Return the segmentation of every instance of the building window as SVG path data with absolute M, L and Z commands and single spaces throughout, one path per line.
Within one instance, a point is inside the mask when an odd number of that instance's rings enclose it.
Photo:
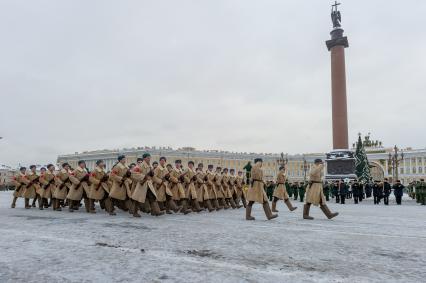
M 422 167 L 418 167 L 418 173 L 421 174 L 423 170 L 422 171 Z
M 400 168 L 400 174 L 404 174 L 404 168 Z
M 416 174 L 416 167 L 413 167 L 412 169 L 412 173 L 415 174 Z

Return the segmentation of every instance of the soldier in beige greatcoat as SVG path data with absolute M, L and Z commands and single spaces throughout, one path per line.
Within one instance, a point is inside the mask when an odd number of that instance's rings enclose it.
M 40 189 L 39 182 L 39 175 L 37 175 L 36 170 L 36 166 L 31 164 L 30 169 L 30 170 L 27 174 L 27 180 L 30 182 L 24 186 L 23 196 L 25 199 L 25 208 L 30 208 L 31 206 L 29 203 L 30 199 L 36 199 L 37 197 L 36 191 Z M 35 208 L 35 203 L 34 206 Z
M 143 161 L 141 165 L 136 165 L 133 169 L 131 174 L 131 178 L 133 182 L 133 186 L 134 188 L 131 197 L 134 203 L 133 210 L 133 216 L 140 217 L 138 213 L 138 209 L 141 205 L 147 201 L 150 203 L 151 209 L 151 214 L 154 216 L 159 216 L 165 213 L 160 210 L 157 200 L 156 190 L 152 181 L 152 177 L 154 176 L 154 171 L 150 164 L 150 160 L 151 156 L 148 152 L 142 155 Z
M 97 160 L 95 169 L 90 173 L 89 181 L 91 185 L 90 192 L 88 196 L 90 204 L 89 207 L 91 208 L 90 213 L 96 213 L 96 211 L 93 207 L 95 202 L 99 201 L 101 207 L 105 207 L 105 210 L 111 215 L 116 215 L 113 208 L 112 201 L 109 196 L 110 189 L 108 183 L 108 179 L 109 179 L 108 175 L 105 171 L 105 164 L 103 160 Z
M 221 167 L 216 167 L 215 177 L 214 182 L 214 188 L 216 195 L 218 201 L 221 206 L 225 209 L 229 209 L 231 207 L 226 203 L 225 199 L 225 196 L 222 185 L 222 179 L 223 177 L 221 173 Z
M 197 194 L 195 185 L 196 183 L 197 178 L 196 173 L 194 169 L 194 164 L 193 160 L 188 162 L 188 167 L 184 172 L 184 184 L 185 198 L 188 200 L 189 204 L 194 212 L 199 212 L 202 210 L 197 200 Z
M 235 174 L 235 169 L 230 169 L 229 181 L 231 194 L 232 195 L 232 199 L 234 203 L 234 204 L 238 209 L 242 207 L 243 206 L 239 204 L 237 193 L 237 177 Z M 238 200 L 238 204 L 237 202 Z
M 48 163 L 46 172 L 43 174 L 41 174 L 40 178 L 41 190 L 40 195 L 42 206 L 41 205 L 39 209 L 48 208 L 49 199 L 51 199 L 52 201 L 52 194 L 55 189 L 56 189 L 55 178 L 56 178 L 55 173 L 55 167 L 53 164 L 49 164 Z M 53 205 L 53 200 L 52 202 Z
M 172 209 L 175 213 L 179 211 L 180 208 L 178 207 L 173 199 L 173 195 L 170 189 L 170 183 L 169 181 L 170 177 L 170 173 L 166 166 L 167 159 L 164 157 L 160 157 L 159 164 L 154 170 L 154 175 L 152 179 L 155 187 L 157 196 L 157 200 L 161 208 L 159 209 L 164 208 L 167 214 L 171 214 Z
M 206 172 L 205 180 L 207 188 L 208 199 L 209 199 L 213 207 L 218 211 L 222 209 L 224 207 L 219 204 L 215 187 L 215 181 L 216 175 L 213 171 L 213 165 L 209 164 L 208 166 L 208 170 Z
M 185 214 L 187 214 L 191 212 L 191 211 L 188 207 L 188 200 L 187 200 L 183 186 L 184 178 L 185 174 L 182 170 L 181 165 L 181 160 L 176 160 L 175 163 L 175 168 L 171 168 L 169 171 L 170 175 L 169 179 L 172 184 L 171 187 L 171 191 L 173 195 L 173 199 L 174 201 L 179 203 L 182 207 L 181 212 Z
M 43 210 L 43 203 L 44 203 L 41 195 L 43 192 L 40 180 L 42 178 L 46 171 L 46 169 L 47 168 L 43 167 L 40 169 L 40 173 L 38 183 L 36 184 L 36 188 L 35 193 L 36 191 L 36 196 L 33 200 L 32 205 L 32 207 L 36 207 L 36 201 L 38 201 L 40 210 Z
M 87 170 L 85 161 L 80 160 L 76 169 L 68 176 L 72 184 L 70 188 L 68 193 L 67 198 L 69 202 L 69 211 L 72 212 L 79 209 L 81 199 L 84 198 L 84 202 L 86 211 L 88 214 L 93 208 L 90 207 L 89 200 L 87 196 L 89 193 L 90 187 L 88 183 L 90 175 Z
M 68 192 L 68 190 L 72 185 L 72 184 L 69 178 L 71 174 L 70 168 L 69 164 L 65 162 L 65 163 L 62 164 L 62 169 L 58 172 L 57 177 L 55 180 L 56 186 L 56 187 L 52 193 L 52 204 L 53 210 L 57 211 L 61 211 L 60 202 L 65 200 L 67 196 Z
M 126 159 L 124 155 L 118 156 L 118 161 L 112 168 L 109 177 L 110 182 L 111 180 L 111 186 L 109 196 L 112 200 L 115 207 L 116 206 L 123 210 L 127 211 L 128 209 L 126 202 L 128 191 L 130 191 L 131 180 L 130 179 L 131 175 L 131 171 L 129 169 L 126 165 Z
M 252 206 L 255 202 L 262 204 L 265 214 L 268 220 L 272 219 L 277 217 L 279 215 L 272 214 L 266 194 L 264 188 L 263 173 L 262 164 L 263 162 L 261 158 L 256 158 L 254 161 L 255 165 L 253 167 L 251 171 L 251 180 L 252 186 L 248 189 L 247 196 L 248 204 L 246 208 L 246 220 L 255 220 L 255 218 L 251 216 Z
M 326 204 L 325 195 L 324 197 L 322 178 L 324 165 L 322 159 L 316 159 L 312 168 L 309 174 L 309 184 L 307 188 L 306 195 L 306 201 L 304 206 L 303 217 L 305 219 L 313 220 L 313 217 L 309 216 L 309 212 L 311 204 L 316 206 L 320 205 L 320 208 L 327 217 L 329 219 L 336 217 L 339 213 L 332 213 Z
M 236 178 L 236 204 L 239 205 L 241 199 L 243 205 L 245 209 L 247 204 L 246 202 L 246 198 L 243 190 L 244 182 L 244 178 L 243 173 L 242 171 L 238 171 L 238 174 Z
M 278 200 L 284 200 L 285 203 L 290 211 L 294 211 L 298 207 L 293 207 L 289 199 L 289 197 L 285 187 L 286 178 L 286 174 L 287 170 L 284 166 L 281 166 L 277 175 L 277 186 L 273 194 L 272 208 L 272 212 L 279 212 L 276 208 L 276 203 L 277 205 Z
M 228 169 L 226 168 L 224 168 L 222 172 L 222 189 L 223 187 L 224 196 L 226 204 L 234 209 L 236 208 L 235 202 L 234 201 L 232 195 L 233 188 L 230 182 L 231 179 L 229 174 L 228 173 Z
M 29 181 L 26 176 L 26 167 L 20 167 L 20 172 L 16 175 L 14 176 L 12 181 L 15 188 L 13 195 L 13 200 L 11 205 L 11 209 L 16 207 L 16 202 L 19 197 L 23 197 L 23 193 L 25 189 L 25 187 L 29 182 Z
M 211 212 L 215 210 L 214 209 L 210 200 L 209 193 L 207 187 L 207 177 L 206 173 L 203 172 L 203 164 L 199 163 L 196 170 L 196 184 L 197 196 L 197 200 L 200 205 L 200 207 L 203 207 Z

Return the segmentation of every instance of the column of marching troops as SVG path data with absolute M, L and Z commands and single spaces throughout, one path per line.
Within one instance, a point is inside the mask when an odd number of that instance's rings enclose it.
M 257 158 L 251 172 L 251 178 L 246 185 L 242 172 L 219 167 L 214 168 L 211 164 L 205 171 L 202 162 L 195 168 L 194 162 L 189 161 L 184 171 L 181 160 L 176 160 L 174 166 L 167 164 L 167 159 L 162 157 L 151 165 L 151 156 L 147 152 L 134 164 L 126 165 L 126 159 L 124 155 L 120 155 L 110 172 L 106 172 L 104 160 L 97 160 L 95 169 L 91 173 L 87 170 L 85 161 L 81 160 L 76 168 L 72 169 L 68 163 L 63 163 L 59 172 L 55 172 L 55 167 L 52 163 L 42 169 L 39 176 L 36 171 L 36 166 L 32 165 L 27 173 L 26 167 L 21 167 L 19 172 L 14 178 L 15 189 L 11 206 L 15 209 L 17 198 L 24 198 L 26 210 L 37 205 L 42 210 L 51 206 L 54 211 L 60 211 L 67 206 L 70 213 L 80 208 L 82 200 L 87 213 L 96 213 L 95 202 L 99 203 L 100 207 L 111 215 L 115 215 L 116 208 L 127 211 L 135 217 L 140 217 L 140 211 L 156 216 L 165 214 L 199 212 L 203 210 L 212 211 L 231 208 L 236 209 L 246 207 L 246 220 L 255 220 L 251 215 L 253 203 L 260 203 L 263 207 L 266 216 L 269 220 L 278 216 L 272 212 L 277 212 L 276 207 L 278 201 L 282 199 L 290 211 L 296 210 L 291 203 L 285 186 L 286 180 L 286 167 L 281 167 L 277 176 L 277 187 L 274 191 L 271 210 L 264 188 L 265 184 L 263 176 L 262 159 Z M 328 218 L 334 217 L 338 213 L 331 213 L 327 206 L 323 192 L 321 179 L 323 167 L 322 161 L 318 160 L 311 172 L 306 204 L 304 206 L 304 219 L 313 219 L 309 215 L 310 204 L 319 205 Z M 248 191 L 244 190 L 249 185 Z
M 392 188 L 388 181 L 363 184 L 357 181 L 352 182 L 348 191 L 348 185 L 343 180 L 324 184 L 322 180 L 324 166 L 321 159 L 316 159 L 309 173 L 309 182 L 303 184 L 299 187 L 297 183 L 290 186 L 286 179 L 287 167 L 281 166 L 277 175 L 276 188 L 271 192 L 269 183 L 264 181 L 261 158 L 254 159 L 255 164 L 251 170 L 251 178 L 245 182 L 242 172 L 219 167 L 214 168 L 211 164 L 205 171 L 202 162 L 195 168 L 194 162 L 189 161 L 184 171 L 181 160 L 175 160 L 175 167 L 167 163 L 167 159 L 162 157 L 151 165 L 151 156 L 147 152 L 134 164 L 126 165 L 126 158 L 121 154 L 110 172 L 106 172 L 104 160 L 97 160 L 95 169 L 89 173 L 84 160 L 79 161 L 77 168 L 72 169 L 68 163 L 63 163 L 59 172 L 55 172 L 55 167 L 52 163 L 43 168 L 39 176 L 36 171 L 36 166 L 32 165 L 28 173 L 25 167 L 21 167 L 19 172 L 14 178 L 15 189 L 11 207 L 15 209 L 17 198 L 22 197 L 25 201 L 25 209 L 36 207 L 37 199 L 40 211 L 51 206 L 54 211 L 60 211 L 66 206 L 70 212 L 80 209 L 82 199 L 87 213 L 96 213 L 95 203 L 99 202 L 101 208 L 111 215 L 115 215 L 116 208 L 127 211 L 135 217 L 140 217 L 139 211 L 158 216 L 165 214 L 199 212 L 205 210 L 212 211 L 224 209 L 246 207 L 246 220 L 255 220 L 251 215 L 253 203 L 260 203 L 268 220 L 278 217 L 276 206 L 278 201 L 283 200 L 290 212 L 298 208 L 293 206 L 290 200 L 291 195 L 300 196 L 301 202 L 306 195 L 303 212 L 303 219 L 313 219 L 309 214 L 311 205 L 318 206 L 329 219 L 339 215 L 330 211 L 326 203 L 330 198 L 330 193 L 337 203 L 345 203 L 345 199 L 353 195 L 355 203 L 373 194 L 375 204 L 379 204 L 382 198 L 387 205 Z M 426 196 L 426 185 L 423 179 L 416 185 L 416 196 L 418 201 L 424 205 Z M 398 180 L 393 186 L 396 201 L 400 205 L 404 187 Z M 248 190 L 243 189 L 249 184 Z M 272 201 L 271 208 L 268 199 Z

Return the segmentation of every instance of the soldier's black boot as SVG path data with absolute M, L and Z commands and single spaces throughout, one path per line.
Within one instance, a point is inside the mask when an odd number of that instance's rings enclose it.
M 309 213 L 311 204 L 309 203 L 308 203 L 304 205 L 303 218 L 304 219 L 311 220 L 315 219 L 313 217 L 309 216 Z
M 320 208 L 327 217 L 329 219 L 331 219 L 335 217 L 339 214 L 338 212 L 334 213 L 331 212 L 327 206 L 327 205 L 322 204 L 321 203 Z
M 268 220 L 274 219 L 275 218 L 279 216 L 276 214 L 272 214 L 269 204 L 270 203 L 266 201 L 266 202 L 263 203 L 263 207 L 265 214 L 266 215 Z
M 289 199 L 288 199 L 284 201 L 290 211 L 293 211 L 297 209 L 297 207 L 293 207 Z
M 249 204 L 248 206 L 247 204 L 246 211 L 246 220 L 255 220 L 255 218 L 251 216 L 252 207 L 253 206 Z

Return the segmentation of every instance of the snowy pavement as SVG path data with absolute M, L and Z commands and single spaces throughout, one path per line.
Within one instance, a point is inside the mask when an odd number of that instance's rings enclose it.
M 18 200 L 18 208 L 10 209 L 11 192 L 0 192 L 0 282 L 257 282 L 426 282 L 426 207 L 417 205 L 411 200 L 405 199 L 402 206 L 396 206 L 392 199 L 390 206 L 375 206 L 368 200 L 359 205 L 354 205 L 350 199 L 347 205 L 329 204 L 331 210 L 340 212 L 339 217 L 328 221 L 318 207 L 312 207 L 311 213 L 315 221 L 302 220 L 302 203 L 294 202 L 300 208 L 291 213 L 284 207 L 284 203 L 279 203 L 279 218 L 267 222 L 259 204 L 255 205 L 253 213 L 257 221 L 244 221 L 245 209 L 207 213 L 153 217 L 143 214 L 139 220 L 121 211 L 114 218 L 102 212 L 90 215 L 80 210 L 76 212 L 31 209 L 23 210 L 23 199 Z

